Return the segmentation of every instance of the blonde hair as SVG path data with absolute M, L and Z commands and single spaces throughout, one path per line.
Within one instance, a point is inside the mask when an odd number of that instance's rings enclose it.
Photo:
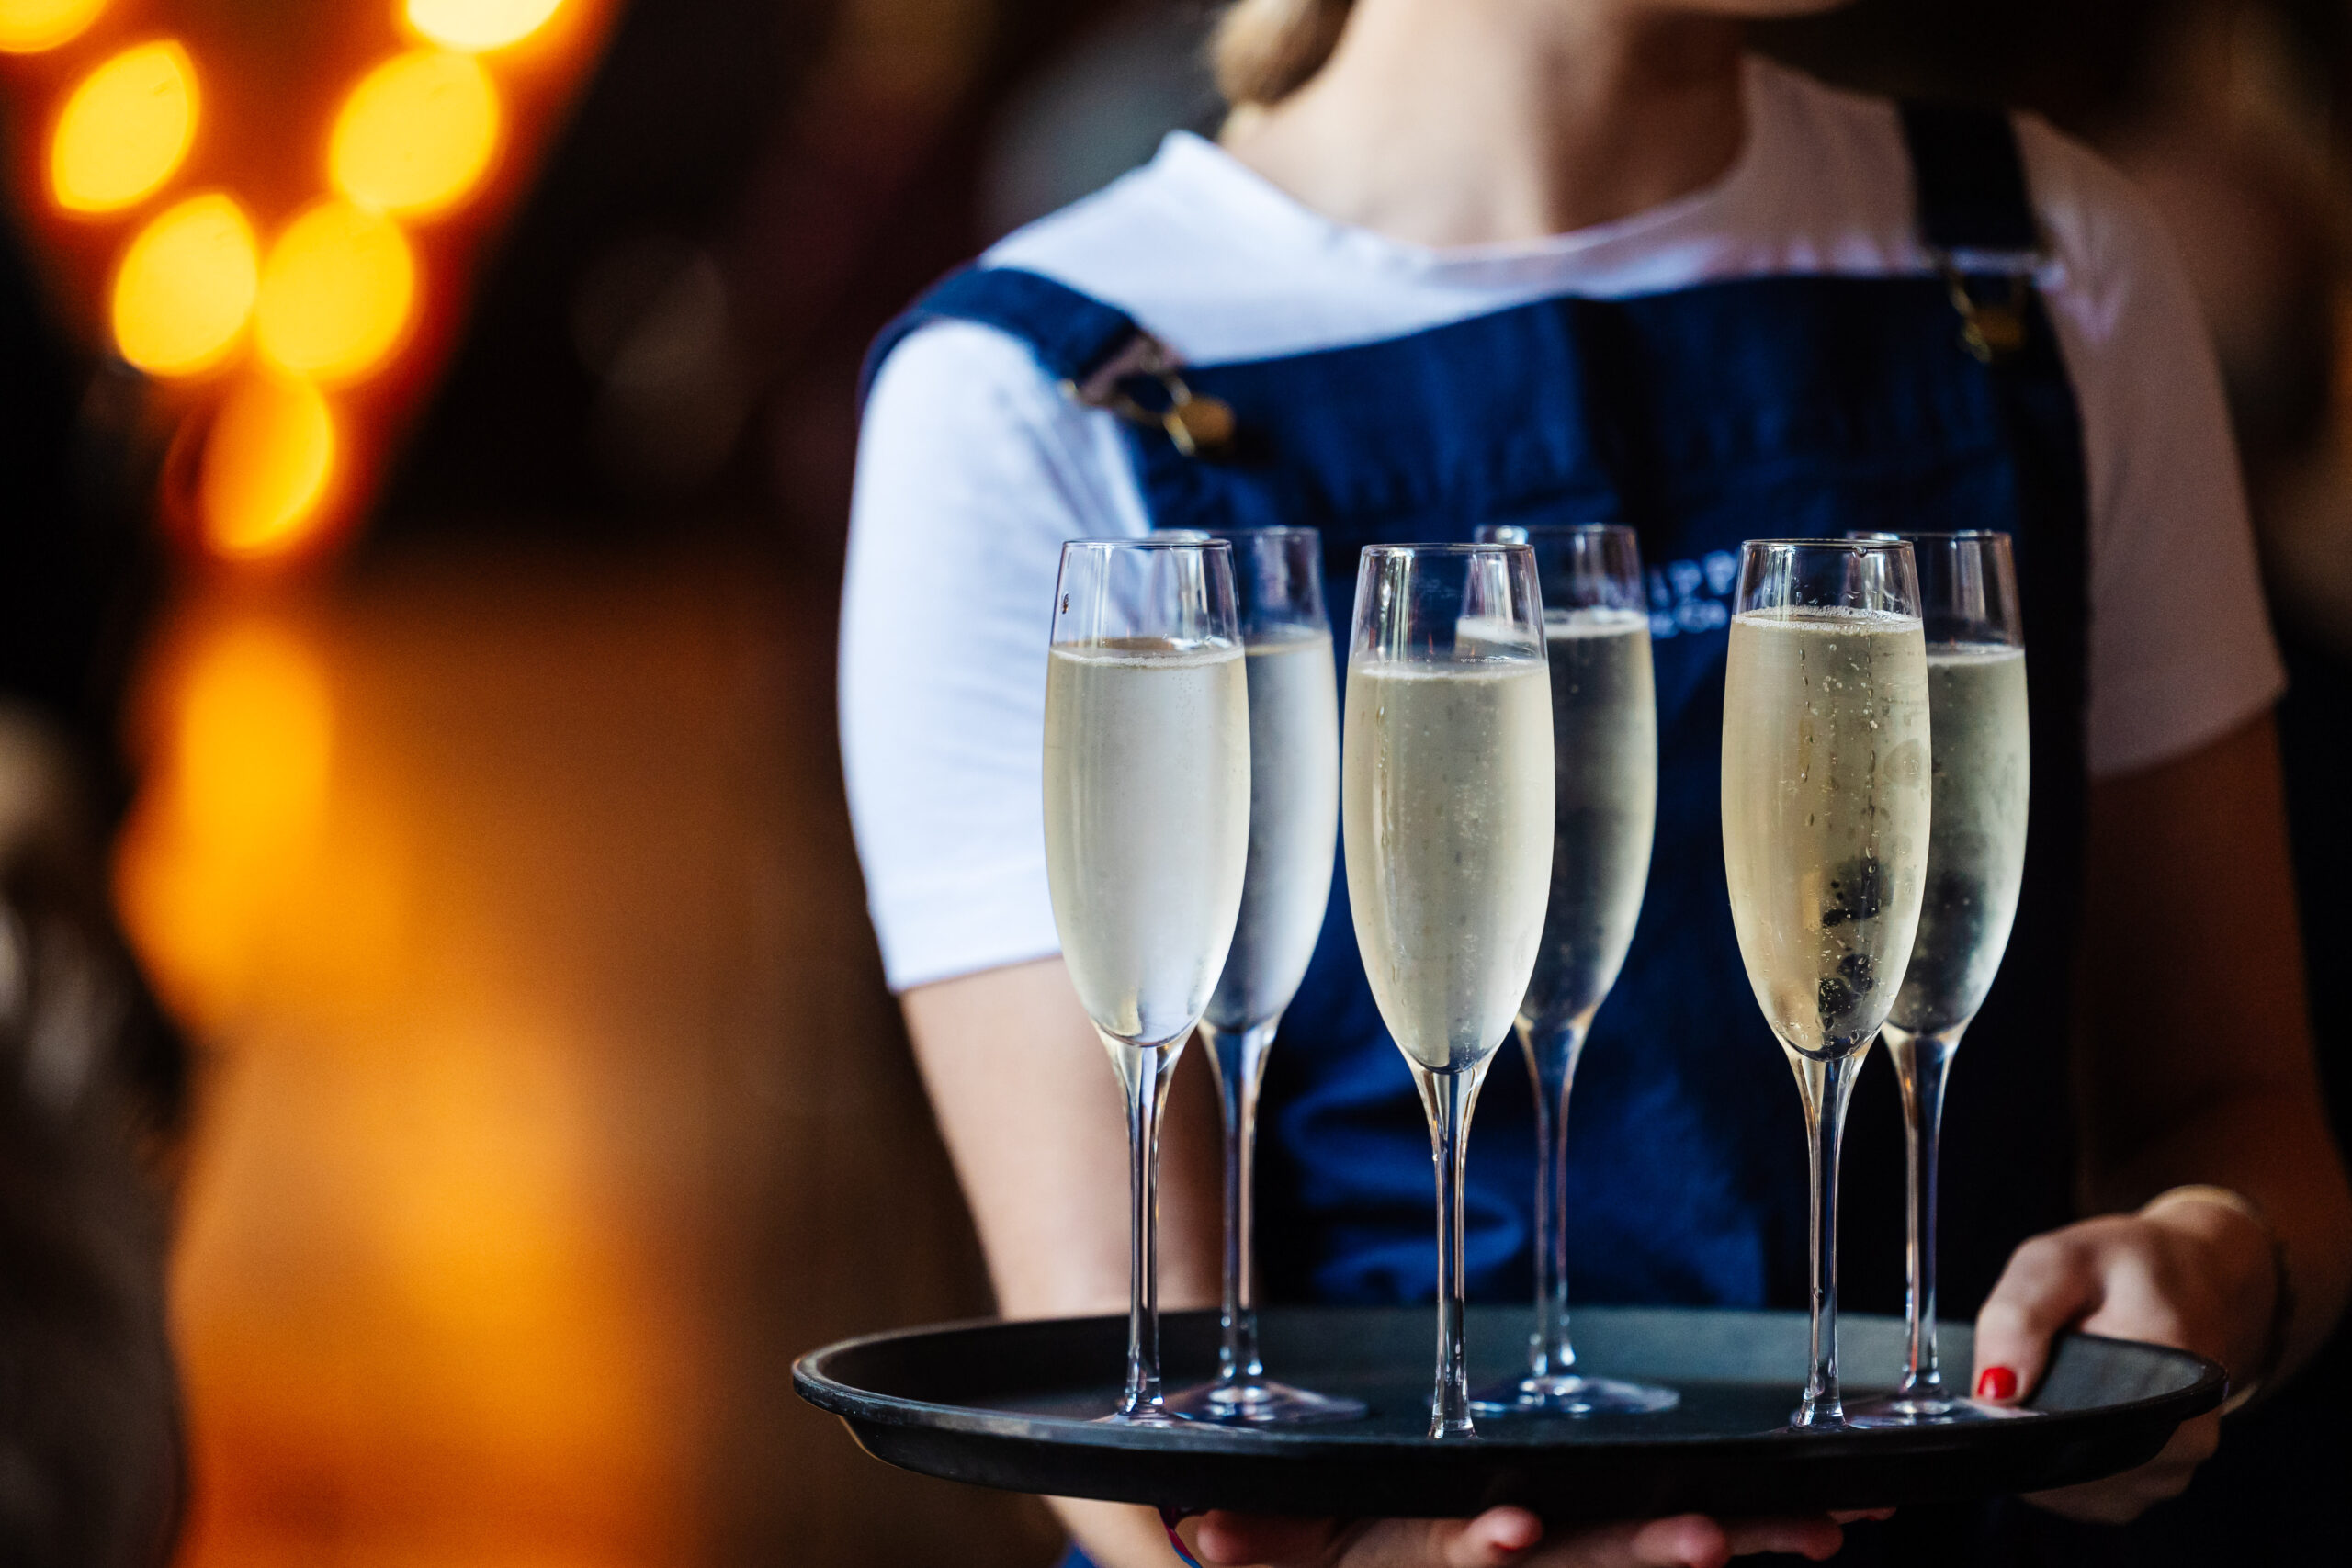
M 1235 0 L 1217 23 L 1210 49 L 1218 87 L 1235 108 L 1272 106 L 1308 81 L 1329 59 L 1350 13 L 1352 0 Z

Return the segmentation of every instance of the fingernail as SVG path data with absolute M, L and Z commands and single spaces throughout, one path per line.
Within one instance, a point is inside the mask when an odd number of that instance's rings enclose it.
M 1515 1509 L 1505 1517 L 1493 1520 L 1489 1539 L 1497 1547 L 1509 1551 L 1523 1551 L 1540 1543 L 1544 1534 L 1541 1521 L 1531 1514 Z
M 2012 1369 L 1996 1365 L 1985 1369 L 1980 1376 L 1976 1388 L 1976 1396 L 1981 1399 L 1996 1402 L 2008 1401 L 2017 1395 L 2018 1382 L 2018 1376 Z

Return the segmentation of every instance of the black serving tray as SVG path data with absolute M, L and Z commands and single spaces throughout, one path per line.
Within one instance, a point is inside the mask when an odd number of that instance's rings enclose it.
M 2212 1409 L 2223 1396 L 2223 1370 L 2188 1352 L 2079 1334 L 2063 1338 L 2029 1417 L 1957 1426 L 1800 1434 L 1785 1431 L 1807 1363 L 1807 1323 L 1801 1313 L 1585 1307 L 1573 1317 L 1582 1369 L 1668 1384 L 1683 1393 L 1678 1410 L 1646 1416 L 1479 1417 L 1476 1439 L 1431 1441 L 1425 1434 L 1434 1339 L 1433 1308 L 1276 1308 L 1262 1314 L 1262 1346 L 1272 1375 L 1368 1403 L 1372 1415 L 1359 1421 L 1266 1430 L 1191 1424 L 1175 1429 L 1095 1424 L 1115 1403 L 1125 1352 L 1125 1317 L 978 1323 L 871 1336 L 808 1353 L 794 1368 L 797 1393 L 841 1417 L 869 1454 L 919 1472 L 990 1487 L 1196 1510 L 1212 1507 L 1296 1516 L 1463 1517 L 1509 1502 L 1556 1521 L 1702 1512 L 1734 1515 L 1892 1506 L 2040 1490 L 2113 1475 L 2154 1457 L 2181 1421 Z M 1840 1328 L 1849 1401 L 1890 1388 L 1902 1368 L 1903 1325 L 1893 1318 L 1848 1314 Z M 1525 1353 L 1527 1309 L 1472 1308 L 1467 1333 L 1474 1386 L 1510 1374 Z M 1207 1379 L 1216 1366 L 1216 1314 L 1187 1312 L 1163 1320 L 1164 1363 L 1170 1390 Z M 1945 1361 L 1965 1378 L 1973 1336 L 1965 1324 L 1942 1327 Z

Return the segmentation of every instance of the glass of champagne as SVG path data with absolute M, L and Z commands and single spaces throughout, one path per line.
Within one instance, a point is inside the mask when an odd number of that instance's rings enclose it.
M 1131 1304 L 1125 1393 L 1113 1422 L 1170 1424 L 1160 1386 L 1157 1287 L 1159 1132 L 1170 1077 L 1226 962 L 1241 901 L 1248 847 L 1250 780 L 1248 705 L 1229 546 L 1221 540 L 1146 539 L 1071 542 L 1063 547 L 1049 646 L 1044 761 L 1046 848 L 1052 905 L 1069 973 L 1125 1091 L 1131 1156 Z
M 1580 1374 L 1569 1335 L 1566 1280 L 1566 1120 L 1573 1077 L 1595 1014 L 1623 964 L 1642 904 L 1651 852 L 1657 799 L 1657 715 L 1647 618 L 1637 541 L 1628 526 L 1599 525 L 1481 526 L 1479 540 L 1528 545 L 1534 552 L 1543 602 L 1551 703 L 1555 799 L 1547 911 L 1533 976 L 1517 1013 L 1516 1029 L 1533 1084 L 1538 1149 L 1534 1207 L 1535 1316 L 1526 1374 L 1483 1393 L 1473 1404 L 1477 1414 L 1639 1414 L 1672 1408 L 1680 1397 L 1673 1390 Z
M 1999 532 L 1904 533 L 1915 551 L 1922 600 L 1930 716 L 1932 815 L 1922 908 L 1909 964 L 1883 1032 L 1902 1090 L 1908 1156 L 1906 1265 L 1907 1368 L 1897 1393 L 1849 1413 L 1857 1425 L 1911 1425 L 1994 1419 L 2018 1413 L 1949 1395 L 1937 1359 L 1936 1214 L 1940 1118 L 1949 1068 L 1965 1031 L 1983 1004 L 2006 951 L 2021 888 L 2030 787 L 2029 710 L 2021 620 L 2009 536 Z
M 1913 548 L 1906 541 L 1753 540 L 1744 544 L 1729 642 L 1724 722 L 1722 806 L 1726 874 L 1736 937 L 1753 992 L 1795 1074 L 1806 1115 L 1811 1174 L 1811 1370 L 1795 1428 L 1831 1431 L 1846 1427 L 1838 1380 L 1836 1312 L 1838 1162 L 1853 1078 L 1894 1001 L 1919 922 L 1930 826 L 1930 732 L 1926 652 Z
M 1510 1030 L 1537 959 L 1546 904 L 1553 814 L 1552 732 L 1542 608 L 1533 553 L 1526 545 L 1369 546 L 1361 559 L 1351 641 L 1342 758 L 1342 816 L 1347 882 L 1360 953 L 1377 1007 L 1417 1081 L 1430 1127 L 1437 1201 L 1439 1336 L 1430 1435 L 1439 1438 L 1474 1436 L 1464 1356 L 1463 1173 L 1469 1122 L 1488 1066 Z
M 1264 1066 L 1280 1021 L 1307 970 L 1327 910 L 1339 830 L 1339 688 L 1323 593 L 1320 534 L 1309 527 L 1259 527 L 1190 531 L 1186 536 L 1222 538 L 1231 547 L 1249 703 L 1250 786 L 1248 867 L 1233 942 L 1201 1025 L 1221 1098 L 1224 1145 L 1224 1262 L 1219 1375 L 1216 1381 L 1171 1397 L 1168 1408 L 1193 1418 L 1258 1424 L 1354 1418 L 1366 1414 L 1361 1402 L 1303 1390 L 1266 1378 L 1259 1347 L 1252 1201 L 1256 1110 Z

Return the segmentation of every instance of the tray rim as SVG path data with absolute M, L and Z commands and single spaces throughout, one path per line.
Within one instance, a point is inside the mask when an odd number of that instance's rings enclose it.
M 793 1387 L 806 1402 L 846 1420 L 1147 1454 L 1156 1451 L 1241 1457 L 1353 1449 L 1403 1450 L 1464 1457 L 1481 1451 L 1497 1457 L 1570 1449 L 1721 1452 L 1738 1448 L 1801 1442 L 1824 1454 L 1849 1448 L 1917 1455 L 1978 1446 L 1994 1427 L 1935 1426 L 1802 1433 L 1777 1428 L 1735 1433 L 1614 1434 L 1607 1443 L 1546 1440 L 1568 1428 L 1537 1421 L 1482 1429 L 1475 1444 L 1390 1432 L 1348 1432 L 1344 1423 L 1265 1429 L 1200 1423 L 1176 1428 L 1109 1426 L 1074 1417 L 944 1404 L 859 1389 L 819 1370 L 833 1358 L 896 1342 L 995 1328 L 1042 1332 L 1081 1325 L 1125 1324 L 1124 1313 L 1047 1318 L 974 1317 L 855 1336 L 804 1353 L 793 1361 Z M 2186 1362 L 2198 1375 L 2183 1388 L 2088 1409 L 2037 1412 L 2030 1426 L 2042 1434 L 2125 1417 L 2173 1415 L 2183 1423 L 2219 1406 L 2226 1393 L 2227 1373 L 2220 1364 L 2191 1350 L 2067 1330 L 2060 1337 L 2109 1344 Z M 1775 1309 L 1634 1306 L 1585 1310 L 1762 1315 Z M 1393 1313 L 1396 1306 L 1316 1306 L 1304 1311 Z

